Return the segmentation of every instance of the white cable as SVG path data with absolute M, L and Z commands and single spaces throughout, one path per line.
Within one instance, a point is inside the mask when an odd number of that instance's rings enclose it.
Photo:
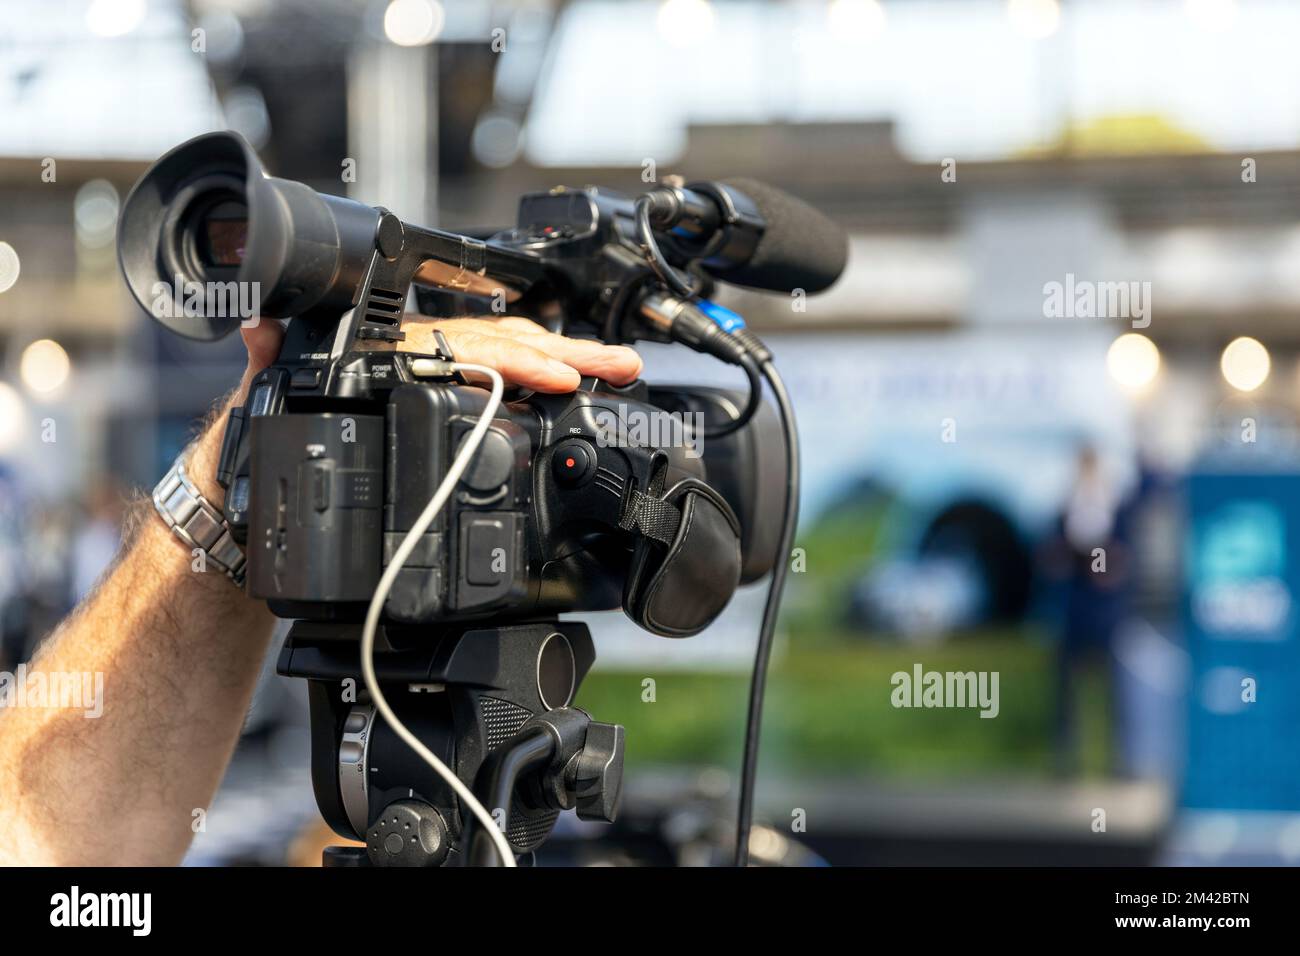
M 503 379 L 496 370 L 483 365 L 449 362 L 453 370 L 481 373 L 491 380 L 491 392 L 486 406 L 433 496 L 397 549 L 381 577 L 368 609 L 361 642 L 361 659 L 364 682 L 379 713 L 395 733 L 425 761 L 452 789 L 460 799 L 462 806 L 472 812 L 489 834 L 504 866 L 516 867 L 514 855 L 500 827 L 470 789 L 398 719 L 380 690 L 374 667 L 374 647 L 377 625 L 389 592 L 401 568 L 444 505 L 481 443 L 499 407 L 504 389 Z

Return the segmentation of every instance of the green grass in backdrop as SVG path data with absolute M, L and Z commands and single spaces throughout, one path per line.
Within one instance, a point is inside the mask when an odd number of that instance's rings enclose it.
M 1054 663 L 1052 646 L 1023 632 L 964 636 L 930 648 L 892 644 L 846 635 L 802 647 L 794 640 L 780 649 L 769 679 L 763 739 L 764 771 L 944 777 L 980 773 L 1049 773 L 1052 768 Z M 633 771 L 656 765 L 737 765 L 740 752 L 748 687 L 748 674 L 665 671 L 661 673 L 601 670 L 599 664 L 580 689 L 577 703 L 601 718 L 627 727 L 627 767 Z M 927 671 L 999 671 L 1000 712 L 995 719 L 980 719 L 978 709 L 896 709 L 891 705 L 892 675 L 920 662 Z M 1105 687 L 1099 674 L 1090 674 L 1080 694 L 1084 773 L 1094 776 L 1106 772 L 1108 745 Z M 645 678 L 654 679 L 654 701 L 643 701 Z

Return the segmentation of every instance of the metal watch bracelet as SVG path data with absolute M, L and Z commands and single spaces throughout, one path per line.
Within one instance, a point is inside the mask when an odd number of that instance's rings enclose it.
M 171 529 L 186 544 L 203 552 L 207 561 L 224 573 L 239 587 L 244 583 L 245 556 L 230 534 L 229 526 L 220 510 L 213 506 L 199 491 L 185 472 L 187 452 L 181 452 L 169 471 L 154 489 L 152 497 L 156 510 Z

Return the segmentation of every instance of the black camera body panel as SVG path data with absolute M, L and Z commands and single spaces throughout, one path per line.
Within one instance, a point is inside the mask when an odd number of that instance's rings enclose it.
M 572 610 L 602 610 L 620 607 L 636 540 L 624 523 L 631 497 L 688 479 L 710 480 L 710 461 L 717 461 L 721 496 L 743 514 L 751 505 L 752 442 L 761 439 L 748 429 L 709 442 L 701 458 L 684 445 L 635 441 L 623 428 L 628 421 L 666 415 L 643 381 L 621 388 L 587 378 L 577 392 L 564 395 L 532 394 L 501 406 L 472 463 L 396 578 L 385 605 L 384 619 L 392 625 L 525 619 Z M 231 415 L 222 456 L 227 520 L 247 550 L 247 588 L 281 617 L 330 622 L 360 620 L 382 572 L 447 472 L 459 446 L 486 406 L 487 393 L 479 388 L 419 380 L 411 370 L 422 356 L 391 351 L 361 353 L 335 365 L 329 384 L 347 396 L 329 400 L 319 394 L 328 373 L 312 364 L 268 367 L 253 381 L 247 406 Z M 697 388 L 677 400 L 681 412 L 700 412 L 709 421 L 735 413 L 739 401 L 724 391 Z M 749 546 L 747 574 L 769 567 L 757 540 Z M 675 390 L 654 390 L 662 401 L 678 394 Z
M 384 418 L 374 415 L 326 412 L 253 416 L 248 420 L 252 459 L 256 464 L 249 505 L 249 526 L 253 532 L 247 546 L 250 594 L 261 598 L 339 602 L 365 601 L 381 573 L 379 548 L 384 514 Z

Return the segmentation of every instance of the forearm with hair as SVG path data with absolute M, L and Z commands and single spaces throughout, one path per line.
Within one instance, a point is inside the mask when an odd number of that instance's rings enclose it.
M 179 863 L 191 840 L 196 809 L 206 812 L 235 746 L 273 627 L 273 616 L 217 570 L 195 571 L 190 549 L 167 528 L 146 498 L 134 506 L 133 530 L 113 566 L 94 590 L 43 644 L 27 674 L 103 674 L 102 715 L 91 719 L 81 708 L 11 707 L 0 709 L 0 864 L 150 865 Z M 206 498 L 219 505 L 222 494 L 213 477 L 227 409 L 246 393 L 248 377 L 210 419 L 191 450 L 189 473 Z

